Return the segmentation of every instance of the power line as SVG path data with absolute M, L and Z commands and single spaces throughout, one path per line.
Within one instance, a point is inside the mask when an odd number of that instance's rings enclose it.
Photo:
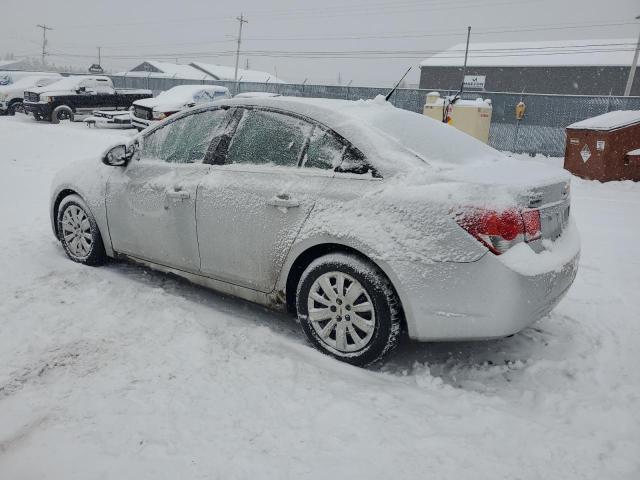
M 326 6 L 309 9 L 290 9 L 279 11 L 264 11 L 265 13 L 256 13 L 255 16 L 275 20 L 289 20 L 299 18 L 326 18 L 343 17 L 350 14 L 357 14 L 361 17 L 372 15 L 386 15 L 396 13 L 404 14 L 428 11 L 452 10 L 468 8 L 482 8 L 499 5 L 514 5 L 514 0 L 493 0 L 486 2 L 479 0 L 466 0 L 453 6 L 449 0 L 437 0 L 432 2 L 406 2 L 399 4 L 366 4 Z M 149 25 L 186 23 L 205 22 L 219 22 L 236 20 L 233 16 L 219 15 L 213 17 L 196 17 L 167 20 L 148 20 L 137 22 L 123 22 L 99 24 L 79 24 L 63 25 L 58 28 L 73 29 L 90 29 L 106 27 L 110 28 Z M 529 0 L 527 4 L 542 2 L 547 0 Z
M 346 58 L 371 59 L 380 58 L 384 59 L 395 58 L 424 58 L 431 55 L 438 54 L 438 59 L 453 58 L 462 58 L 464 50 L 437 51 L 433 50 L 351 50 L 329 51 L 291 50 L 249 50 L 242 53 L 246 56 L 258 57 L 307 58 L 327 59 L 334 58 Z M 619 42 L 621 43 L 609 43 L 531 47 L 491 48 L 471 50 L 472 57 L 477 58 L 545 56 L 594 53 L 606 52 L 610 53 L 615 52 L 633 51 L 635 43 Z M 177 52 L 138 55 L 134 54 L 116 55 L 104 55 L 103 57 L 113 59 L 170 58 L 177 58 L 189 57 L 194 58 L 238 56 L 238 51 L 227 50 L 216 52 L 207 51 Z M 55 52 L 49 54 L 53 56 L 83 58 L 92 58 L 88 55 Z

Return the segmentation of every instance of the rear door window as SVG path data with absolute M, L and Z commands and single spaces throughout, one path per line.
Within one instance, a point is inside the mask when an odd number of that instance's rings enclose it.
M 315 168 L 333 170 L 341 164 L 343 155 L 346 148 L 345 143 L 333 133 L 318 126 L 315 126 L 304 155 L 301 166 L 308 168 Z
M 232 138 L 228 148 L 226 163 L 249 164 L 269 164 L 283 166 L 297 167 L 305 140 L 311 131 L 312 125 L 299 118 L 275 112 L 251 109 L 245 111 Z

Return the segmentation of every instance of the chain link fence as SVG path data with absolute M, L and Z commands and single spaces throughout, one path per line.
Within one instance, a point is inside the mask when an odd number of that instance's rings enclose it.
M 480 97 L 491 100 L 493 107 L 489 144 L 499 150 L 535 155 L 564 156 L 565 128 L 572 123 L 615 110 L 640 110 L 640 97 L 591 96 L 530 94 L 487 92 L 465 92 L 462 98 L 471 100 Z M 189 84 L 211 84 L 225 86 L 234 94 L 245 92 L 268 92 L 289 96 L 326 98 L 352 100 L 368 99 L 389 93 L 389 88 L 241 82 L 206 80 L 190 80 L 149 76 L 111 76 L 116 88 L 144 88 L 152 90 L 155 95 L 176 85 Z M 397 107 L 422 114 L 427 92 L 438 91 L 441 96 L 454 95 L 456 91 L 417 89 L 398 89 L 390 101 Z M 526 104 L 526 112 L 522 120 L 516 120 L 515 107 L 521 101 Z

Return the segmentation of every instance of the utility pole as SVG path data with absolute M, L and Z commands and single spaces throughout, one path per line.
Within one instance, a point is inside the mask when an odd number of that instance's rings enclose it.
M 634 80 L 637 65 L 640 52 L 640 34 L 638 40 L 636 47 L 632 64 L 629 73 L 627 83 L 625 89 L 624 96 L 630 96 L 631 91 Z M 636 20 L 640 19 L 640 15 L 635 17 Z
M 471 30 L 471 26 L 468 26 L 467 35 L 465 54 L 463 67 L 462 76 L 461 92 L 463 91 L 464 83 L 464 79 L 466 74 L 468 55 L 470 38 Z
M 101 65 L 101 47 L 97 47 L 98 55 L 98 65 Z
M 43 32 L 42 47 L 42 64 L 44 68 L 45 63 L 46 47 L 47 44 L 46 35 L 47 30 L 53 30 L 53 28 L 49 27 L 45 24 L 38 24 L 37 27 L 42 28 Z
M 238 82 L 238 69 L 240 50 L 241 44 L 242 32 L 243 24 L 249 21 L 245 20 L 242 12 L 240 16 L 235 18 L 239 21 L 239 32 L 237 40 L 237 47 L 235 67 L 234 82 Z

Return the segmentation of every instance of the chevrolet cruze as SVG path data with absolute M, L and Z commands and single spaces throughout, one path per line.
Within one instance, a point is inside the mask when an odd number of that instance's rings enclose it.
M 420 341 L 486 339 L 511 335 L 543 317 L 560 301 L 576 275 L 580 247 L 578 234 L 570 216 L 570 190 L 568 174 L 540 163 L 509 158 L 448 125 L 394 107 L 382 99 L 353 102 L 334 100 L 277 97 L 222 100 L 182 112 L 146 130 L 128 144 L 113 146 L 99 161 L 79 162 L 57 174 L 50 201 L 53 230 L 71 261 L 100 266 L 110 257 L 128 259 L 238 297 L 296 314 L 309 341 L 323 352 L 355 365 L 368 365 L 381 359 L 393 349 L 402 333 Z

